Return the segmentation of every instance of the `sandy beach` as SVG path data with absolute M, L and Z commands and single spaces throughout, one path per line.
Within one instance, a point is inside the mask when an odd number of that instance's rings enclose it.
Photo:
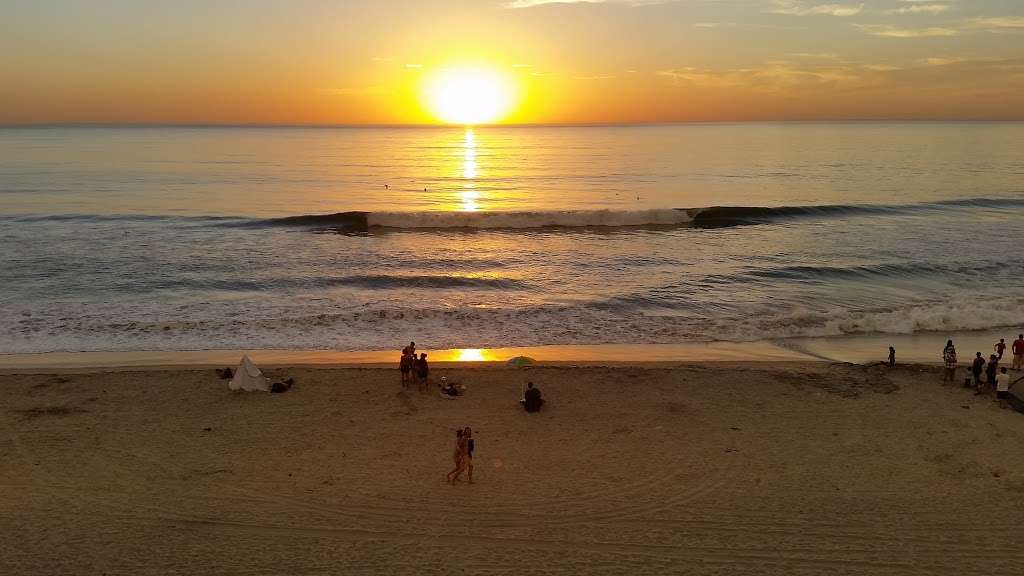
M 938 367 L 876 367 L 804 362 L 721 363 L 568 367 L 543 365 L 523 369 L 463 364 L 437 365 L 434 372 L 469 386 L 467 396 L 454 400 L 399 389 L 397 370 L 375 367 L 273 368 L 270 377 L 294 377 L 298 384 L 286 394 L 231 393 L 210 369 L 114 372 L 0 375 L 5 394 L 0 402 L 0 571 L 4 574 L 760 574 L 1021 574 L 1024 554 L 1017 545 L 1024 516 L 1024 416 L 959 387 L 943 387 Z M 445 483 L 456 426 L 473 426 L 477 445 L 475 485 Z M 549 402 L 540 414 L 525 414 L 515 403 L 527 379 L 539 385 Z

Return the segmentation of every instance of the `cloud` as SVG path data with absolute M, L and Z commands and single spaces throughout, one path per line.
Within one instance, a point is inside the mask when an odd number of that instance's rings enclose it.
M 775 0 L 773 9 L 769 10 L 770 13 L 802 16 L 811 15 L 828 15 L 840 17 L 845 17 L 857 15 L 863 10 L 865 4 L 833 4 L 805 5 L 797 0 Z
M 854 24 L 857 28 L 870 35 L 875 36 L 893 38 L 912 38 L 935 37 L 948 37 L 960 35 L 960 30 L 953 28 L 937 27 L 915 28 L 901 28 L 888 25 L 872 25 Z
M 881 63 L 854 63 L 806 62 L 801 64 L 783 61 L 767 62 L 758 67 L 735 69 L 707 69 L 687 67 L 655 71 L 656 75 L 667 79 L 672 85 L 697 90 L 712 90 L 743 91 L 767 96 L 810 97 L 824 93 L 858 93 L 899 85 L 911 90 L 924 87 L 971 85 L 981 85 L 973 80 L 965 81 L 965 78 L 999 78 L 1008 82 L 1024 82 L 1024 59 L 1003 60 L 987 58 L 973 59 L 951 57 L 922 59 L 909 66 L 897 66 Z M 951 74 L 944 66 L 956 66 L 956 74 Z
M 1024 17 L 1010 16 L 1004 16 L 1000 17 L 988 17 L 976 18 L 968 21 L 964 26 L 971 29 L 980 29 L 993 31 L 1004 30 L 1019 30 L 1024 29 Z
M 552 4 L 599 4 L 603 3 L 628 5 L 633 6 L 651 5 L 667 3 L 672 0 L 512 0 L 505 3 L 505 7 L 516 9 L 529 8 L 537 6 Z
M 909 5 L 898 8 L 886 10 L 885 13 L 890 14 L 937 14 L 945 12 L 951 9 L 950 4 L 930 3 L 914 2 Z
M 967 58 L 959 57 L 932 57 L 930 58 L 925 58 L 918 61 L 925 66 L 943 66 L 960 63 L 968 60 Z

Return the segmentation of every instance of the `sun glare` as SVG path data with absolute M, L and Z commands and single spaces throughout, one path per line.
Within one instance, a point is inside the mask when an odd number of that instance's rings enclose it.
M 427 80 L 424 92 L 426 103 L 431 113 L 444 123 L 470 125 L 496 122 L 509 113 L 514 104 L 516 93 L 515 87 L 509 78 L 494 70 L 481 68 L 446 68 Z

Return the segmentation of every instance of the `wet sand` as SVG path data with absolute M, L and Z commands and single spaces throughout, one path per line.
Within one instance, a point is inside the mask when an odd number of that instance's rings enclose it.
M 959 387 L 943 387 L 939 369 L 931 366 L 870 367 L 814 362 L 716 362 L 577 367 L 544 364 L 523 369 L 464 364 L 438 365 L 435 372 L 468 385 L 468 395 L 454 400 L 399 389 L 397 370 L 373 367 L 279 367 L 267 371 L 274 378 L 294 377 L 298 384 L 286 394 L 234 393 L 209 369 L 44 373 L 0 375 L 0 535 L 0 573 L 7 574 L 641 574 L 1007 574 L 1020 575 L 1024 554 L 1016 545 L 1024 518 L 1024 416 Z M 455 427 L 470 425 L 476 432 L 475 484 L 446 484 Z M 527 379 L 539 384 L 549 402 L 540 414 L 523 414 L 516 402 Z

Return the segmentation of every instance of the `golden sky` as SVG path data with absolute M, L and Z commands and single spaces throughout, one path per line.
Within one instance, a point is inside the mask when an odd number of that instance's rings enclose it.
M 599 0 L 564 2 L 541 0 L 291 0 L 184 0 L 172 3 L 153 0 L 0 0 L 0 123 L 148 123 L 393 124 L 437 122 L 436 114 L 424 105 L 423 88 L 438 71 L 467 66 L 493 71 L 517 87 L 517 105 L 502 121 L 516 123 L 580 123 L 890 118 L 895 119 L 1024 119 L 1024 2 L 1017 0 Z

